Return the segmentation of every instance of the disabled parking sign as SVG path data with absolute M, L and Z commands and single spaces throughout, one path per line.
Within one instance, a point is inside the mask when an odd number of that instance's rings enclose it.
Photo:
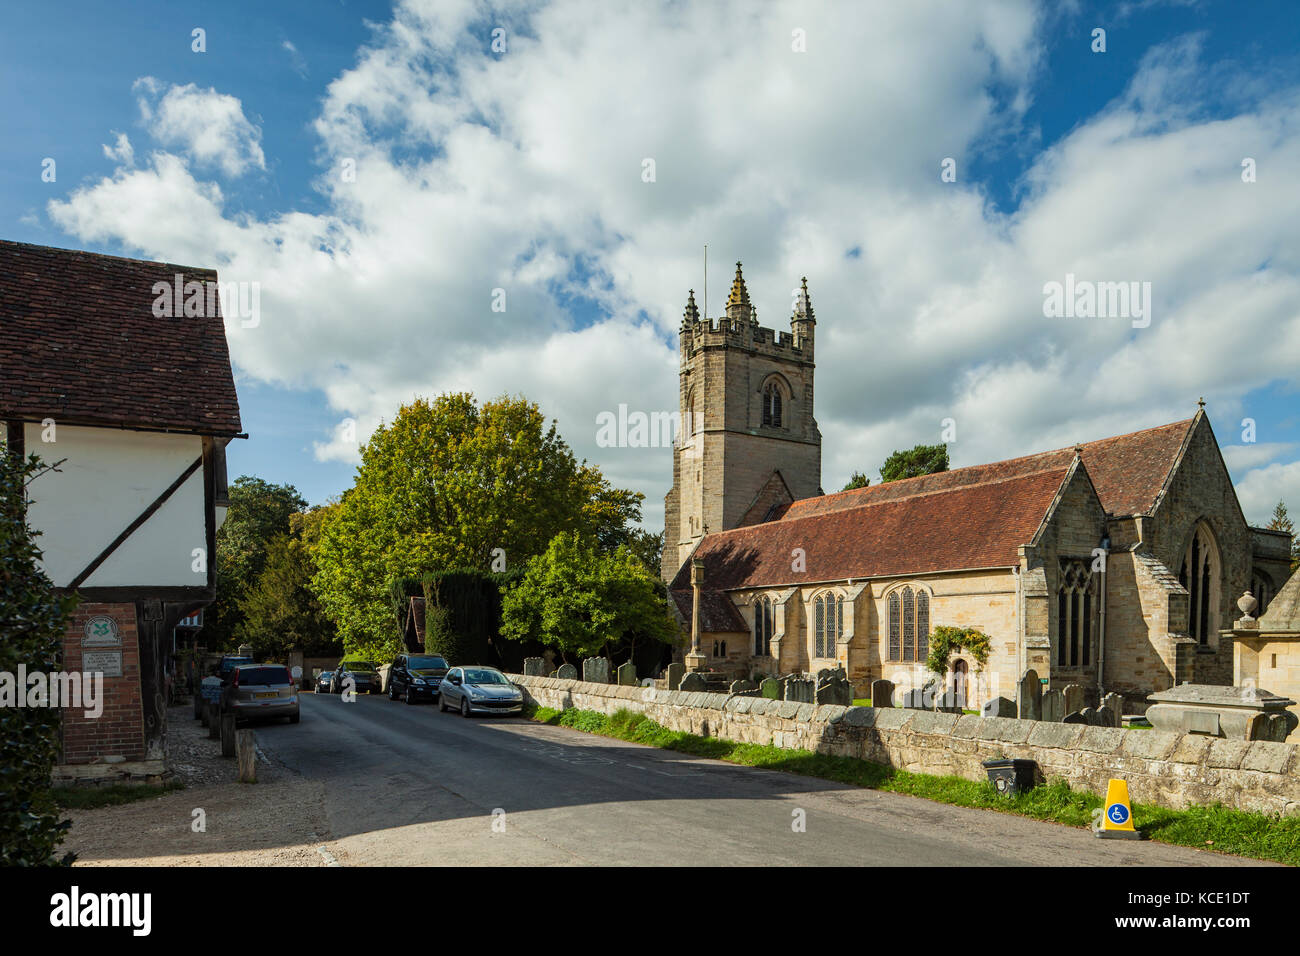
M 1135 830 L 1132 820 L 1132 813 L 1126 780 L 1113 778 L 1108 783 L 1104 811 L 1101 815 L 1100 826 L 1094 829 L 1095 835 L 1101 838 L 1122 839 L 1142 839 L 1141 833 Z

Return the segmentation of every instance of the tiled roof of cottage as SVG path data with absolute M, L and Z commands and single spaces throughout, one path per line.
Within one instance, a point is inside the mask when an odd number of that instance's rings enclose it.
M 1032 539 L 1069 471 L 1070 462 L 1008 477 L 929 490 L 915 484 L 915 494 L 881 496 L 854 506 L 799 515 L 793 505 L 782 519 L 708 535 L 691 556 L 705 561 L 705 587 L 720 590 L 772 586 L 973 568 L 1010 567 L 1018 562 L 1018 548 Z M 672 589 L 689 589 L 689 560 L 678 572 Z M 792 553 L 796 548 L 804 550 L 806 570 L 794 572 Z
M 206 317 L 157 318 L 153 315 L 154 285 L 182 274 L 182 281 L 217 282 L 217 273 L 210 270 L 0 240 L 0 418 L 39 420 L 49 417 L 60 423 L 168 429 L 218 435 L 236 435 L 242 428 L 221 314 Z
M 1105 510 L 1112 515 L 1148 514 L 1152 509 L 1195 418 L 1087 443 L 1080 446 L 1083 460 Z M 781 518 L 786 521 L 817 514 L 847 510 L 887 500 L 981 484 L 1067 466 L 1076 454 L 1074 446 L 1009 460 L 967 467 L 818 497 L 802 499 L 793 503 Z

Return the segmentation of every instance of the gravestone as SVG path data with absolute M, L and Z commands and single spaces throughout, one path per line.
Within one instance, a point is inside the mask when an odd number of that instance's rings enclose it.
M 796 676 L 790 676 L 785 679 L 783 690 L 783 700 L 805 703 L 816 703 L 816 688 L 814 679 Z
M 962 714 L 964 710 L 964 694 L 959 694 L 955 689 L 950 687 L 942 693 L 934 703 L 934 708 L 937 712 Z
M 1064 703 L 1064 696 L 1060 689 L 1052 689 L 1042 694 L 1041 701 L 1041 720 L 1047 722 L 1061 722 L 1067 713 Z
M 668 665 L 665 672 L 665 682 L 668 690 L 677 690 L 685 674 L 685 665 L 679 662 L 673 662 Z
M 1064 717 L 1061 722 L 1065 724 L 1086 724 L 1087 721 L 1083 714 L 1078 712 L 1073 712 Z
M 576 680 L 578 676 L 577 668 L 572 664 L 568 663 L 564 663 L 557 670 L 556 675 L 559 679 L 566 680 Z
M 758 696 L 759 685 L 755 682 L 750 680 L 738 680 L 732 682 L 729 688 L 729 693 L 733 696 Z
M 621 686 L 635 686 L 637 683 L 637 674 L 635 664 L 629 660 L 617 668 L 617 683 Z M 608 661 L 602 657 L 600 660 L 606 660 L 606 666 L 608 665 Z
M 1097 709 L 1090 707 L 1086 707 L 1080 712 L 1083 717 L 1086 724 L 1090 726 L 1104 726 L 1103 721 L 1105 718 Z
M 524 668 L 523 672 L 525 676 L 547 676 L 546 661 L 540 657 L 526 657 L 523 662 Z
M 1067 714 L 1075 712 L 1082 712 L 1086 706 L 1085 701 L 1084 690 L 1080 685 L 1074 684 L 1070 684 L 1065 686 L 1063 690 L 1065 710 Z
M 1109 705 L 1104 705 L 1096 709 L 1096 713 L 1099 721 L 1098 726 L 1111 727 L 1118 727 L 1117 719 L 1118 715 L 1111 709 Z
M 584 659 L 582 666 L 582 677 L 584 681 L 607 684 L 611 683 L 610 672 L 610 660 L 606 657 L 601 656 Z
M 853 688 L 842 668 L 831 670 L 823 671 L 824 677 L 819 677 L 815 693 L 815 702 L 819 704 L 834 704 L 844 706 L 851 706 L 853 699 Z
M 1042 720 L 1041 699 L 1041 685 L 1039 677 L 1036 671 L 1028 668 L 1018 683 L 1017 691 L 1018 711 L 1020 719 L 1033 720 Z
M 707 688 L 707 683 L 704 677 L 698 672 L 690 672 L 685 674 L 680 683 L 678 689 L 684 692 L 704 692 Z
M 1122 695 L 1117 693 L 1110 693 L 1101 698 L 1101 706 L 1108 708 L 1112 716 L 1112 722 L 1111 726 L 1118 727 L 1122 726 L 1122 717 L 1124 705 L 1124 699 Z
M 909 690 L 903 694 L 902 707 L 909 709 L 922 709 L 927 710 L 932 709 L 934 702 L 934 686 L 932 682 L 921 688 Z
M 782 700 L 782 686 L 780 681 L 775 678 L 768 677 L 760 683 L 760 694 L 764 699 L 778 700 Z
M 878 679 L 871 682 L 871 706 L 875 708 L 892 708 L 895 686 L 892 681 L 885 679 Z
M 999 696 L 987 701 L 982 708 L 982 717 L 994 717 L 1017 718 L 1016 704 L 1007 698 Z

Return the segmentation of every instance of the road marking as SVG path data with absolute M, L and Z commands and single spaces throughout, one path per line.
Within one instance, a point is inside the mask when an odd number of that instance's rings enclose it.
M 333 867 L 340 867 L 341 865 L 336 858 L 332 856 L 329 852 L 322 847 L 318 846 L 314 848 L 322 857 L 326 862 L 327 865 Z

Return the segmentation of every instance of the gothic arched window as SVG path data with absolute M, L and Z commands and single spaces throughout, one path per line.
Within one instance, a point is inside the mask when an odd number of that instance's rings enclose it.
M 888 659 L 892 661 L 914 662 L 928 659 L 928 640 L 930 632 L 930 596 L 926 590 L 905 587 L 890 593 L 888 600 L 888 630 L 889 636 Z
M 814 601 L 814 659 L 832 659 L 836 657 L 836 648 L 837 638 L 843 628 L 843 598 L 828 592 L 817 597 Z
M 1093 623 L 1093 588 L 1091 566 L 1087 560 L 1061 559 L 1061 577 L 1058 589 L 1057 666 L 1091 666 Z
M 1202 523 L 1196 529 L 1187 547 L 1178 580 L 1189 593 L 1188 618 L 1188 633 L 1203 645 L 1207 644 L 1211 628 L 1218 625 L 1218 569 L 1217 548 L 1207 528 Z
M 774 383 L 770 383 L 765 388 L 763 394 L 763 402 L 762 425 L 781 428 L 782 422 L 782 396 L 780 387 Z
M 764 657 L 771 656 L 770 642 L 774 632 L 774 606 L 770 597 L 764 595 L 756 605 L 754 624 L 755 641 L 754 648 L 754 655 Z

